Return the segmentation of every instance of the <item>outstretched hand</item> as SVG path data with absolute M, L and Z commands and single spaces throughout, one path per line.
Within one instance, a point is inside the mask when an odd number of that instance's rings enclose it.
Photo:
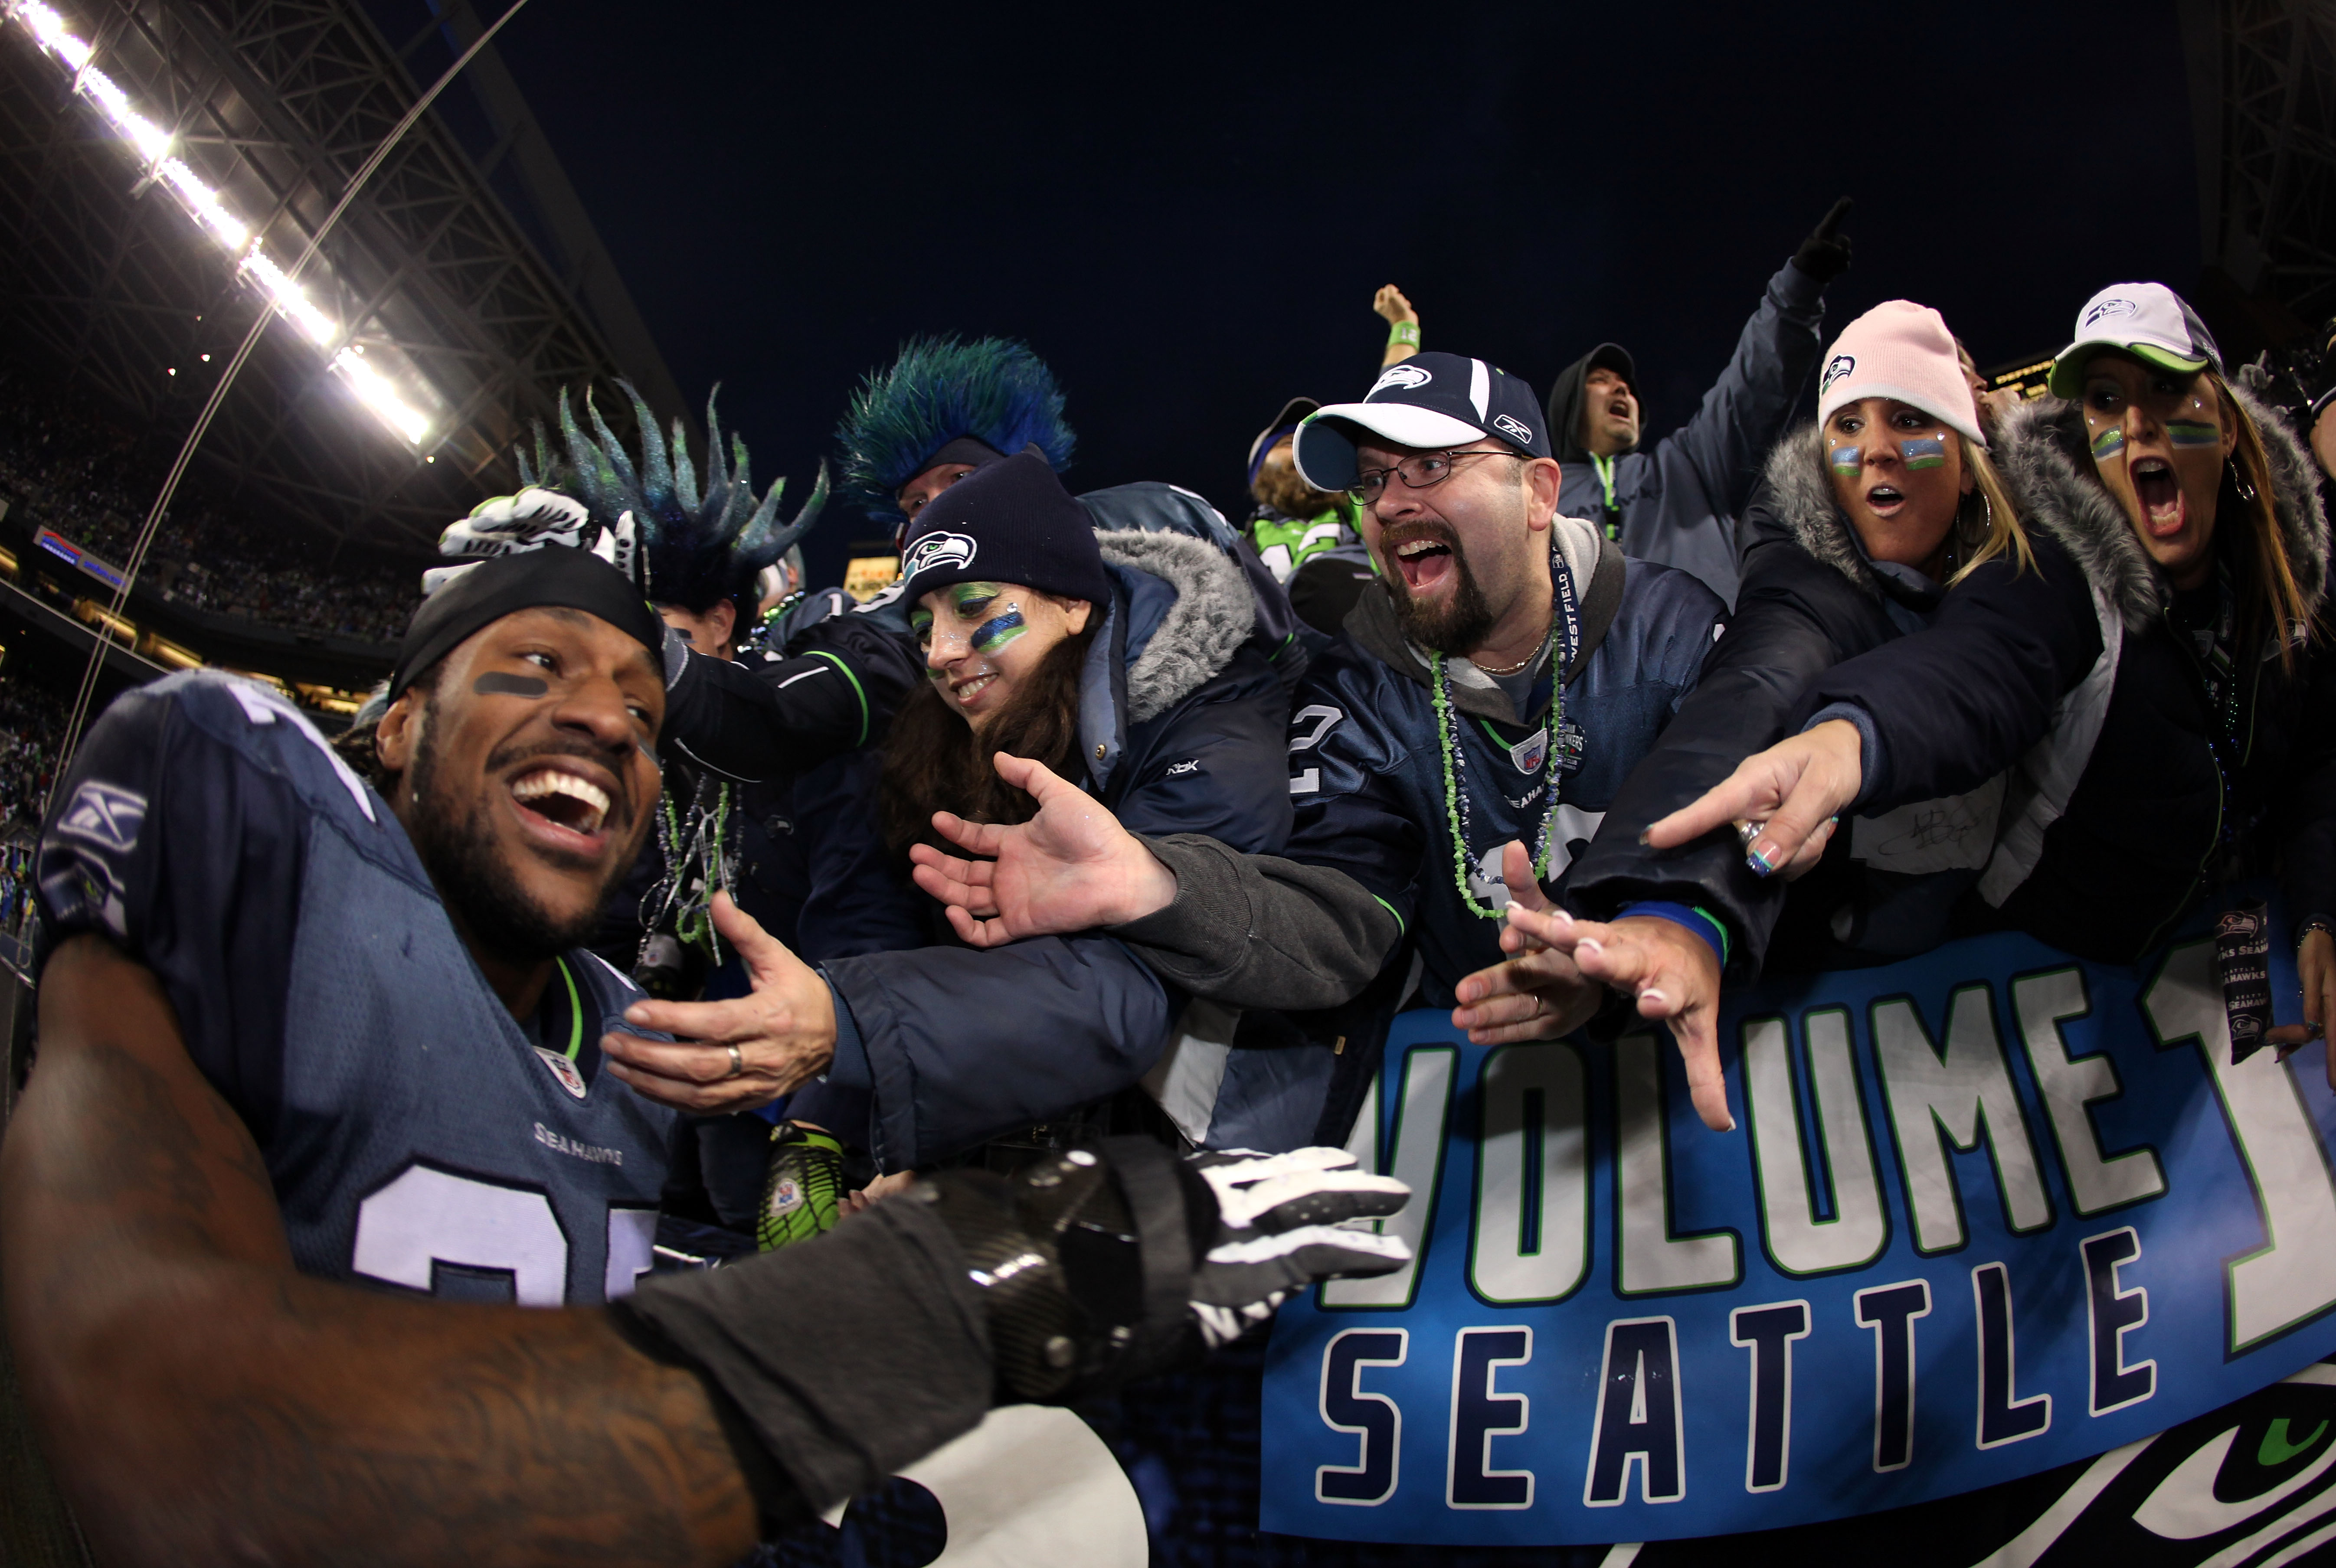
M 1602 987 L 1582 976 L 1570 953 L 1531 940 L 1513 919 L 1504 927 L 1500 940 L 1504 951 L 1517 955 L 1463 979 L 1456 987 L 1453 1026 L 1467 1030 L 1471 1043 L 1484 1045 L 1562 1037 L 1580 1027 L 1598 1010 Z M 1571 919 L 1549 901 L 1533 875 L 1530 856 L 1522 842 L 1511 841 L 1503 851 L 1503 877 L 1510 894 L 1509 910 L 1548 914 L 1570 928 Z
M 1747 840 L 1747 863 L 1761 877 L 1782 871 L 1789 881 L 1806 872 L 1821 858 L 1839 813 L 1855 801 L 1864 787 L 1862 742 L 1854 725 L 1833 719 L 1743 760 L 1729 777 L 1689 805 L 1650 824 L 1641 841 L 1656 849 L 1678 848 L 1721 826 L 1733 824 Z
M 1569 952 L 1582 976 L 1634 997 L 1640 1017 L 1665 1022 L 1682 1054 L 1694 1105 L 1707 1126 L 1718 1131 L 1734 1130 L 1718 1053 L 1717 1027 L 1721 976 L 1719 962 L 1710 945 L 1674 921 L 1651 916 L 1630 917 L 1609 923 L 1573 920 L 1559 911 L 1542 912 L 1513 908 L 1508 921 L 1527 938 Z
M 1176 896 L 1175 877 L 1095 799 L 1036 761 L 1000 751 L 993 760 L 1000 779 L 1030 795 L 1039 806 L 1035 817 L 1021 824 L 976 824 L 946 811 L 934 813 L 934 830 L 973 858 L 953 856 L 927 844 L 911 845 L 912 876 L 919 887 L 943 904 L 955 933 L 970 946 L 988 949 L 1027 937 L 1073 932 L 1122 924 L 1166 907 Z
M 745 997 L 710 1002 L 638 1001 L 626 1010 L 626 1022 L 677 1036 L 668 1043 L 618 1031 L 604 1035 L 599 1044 L 608 1071 L 648 1098 L 701 1115 L 732 1113 L 765 1105 L 825 1069 L 832 1059 L 836 1028 L 833 998 L 825 980 L 734 903 L 727 892 L 716 892 L 708 910 L 716 932 L 740 954 L 753 986 Z

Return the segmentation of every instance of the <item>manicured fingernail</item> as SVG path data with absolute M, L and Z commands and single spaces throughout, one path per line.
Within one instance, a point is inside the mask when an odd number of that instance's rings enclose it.
M 1737 1125 L 1731 1115 L 1727 1121 L 1726 1125 L 1719 1130 L 1731 1133 L 1737 1130 Z
M 1602 955 L 1602 945 L 1593 939 L 1583 939 L 1577 944 L 1576 952 L 1595 955 Z
M 1650 842 L 1650 831 L 1642 830 L 1638 836 L 1637 841 L 1640 846 L 1649 846 Z
M 1659 1005 L 1667 1005 L 1668 998 L 1665 993 L 1659 989 L 1648 988 L 1639 992 L 1639 999 L 1642 1002 L 1651 1001 Z
M 1775 848 L 1772 842 L 1754 847 L 1747 856 L 1747 864 L 1756 874 L 1764 878 L 1774 874 L 1776 868 L 1772 859 Z

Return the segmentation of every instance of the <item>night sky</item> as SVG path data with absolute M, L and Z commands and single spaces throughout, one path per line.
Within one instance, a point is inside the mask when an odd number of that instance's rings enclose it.
M 1056 370 L 1080 443 L 1071 488 L 1169 479 L 1239 509 L 1246 444 L 1287 396 L 1358 397 L 1374 375 L 1386 330 L 1368 307 L 1377 285 L 1397 282 L 1421 311 L 1426 346 L 1485 356 L 1544 390 L 1553 370 L 1609 336 L 1637 355 L 1652 436 L 1677 426 L 1719 369 L 1764 284 L 1838 194 L 1854 195 L 1855 266 L 1829 290 L 1826 334 L 1888 297 L 1937 306 L 1985 365 L 2058 346 L 2090 291 L 2129 278 L 2194 286 L 2200 249 L 2189 107 L 2172 5 L 2067 8 L 2027 3 L 1835 11 L 1805 6 L 1260 7 L 1174 12 L 732 4 L 645 7 L 593 0 L 534 0 L 498 44 L 561 158 L 686 396 L 723 383 L 723 412 L 750 443 L 759 481 L 782 471 L 804 486 L 857 378 L 920 332 L 1019 335 Z M 848 541 L 876 531 L 839 506 L 810 541 L 815 579 L 836 580 Z

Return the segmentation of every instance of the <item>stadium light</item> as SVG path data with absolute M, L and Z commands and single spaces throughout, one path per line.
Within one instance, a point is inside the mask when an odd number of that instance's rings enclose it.
M 192 219 L 238 258 L 238 272 L 255 282 L 275 310 L 330 356 L 329 364 L 362 405 L 417 449 L 431 433 L 429 416 L 414 407 L 391 381 L 367 365 L 353 344 L 335 347 L 341 329 L 268 254 L 254 233 L 183 161 L 171 155 L 173 138 L 137 111 L 121 87 L 93 63 L 93 50 L 73 34 L 61 15 L 43 0 L 7 0 L 0 15 L 21 19 L 41 46 L 73 72 L 73 92 L 92 101 L 145 162 L 150 177 L 171 187 Z

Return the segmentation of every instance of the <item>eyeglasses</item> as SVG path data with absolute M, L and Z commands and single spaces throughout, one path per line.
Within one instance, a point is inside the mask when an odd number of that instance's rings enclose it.
M 1406 487 L 1415 491 L 1431 488 L 1449 477 L 1457 461 L 1469 456 L 1495 454 L 1530 462 L 1528 455 L 1504 448 L 1460 449 L 1405 458 L 1391 468 L 1363 471 L 1345 493 L 1360 504 L 1374 502 L 1384 490 L 1389 474 L 1399 474 Z

